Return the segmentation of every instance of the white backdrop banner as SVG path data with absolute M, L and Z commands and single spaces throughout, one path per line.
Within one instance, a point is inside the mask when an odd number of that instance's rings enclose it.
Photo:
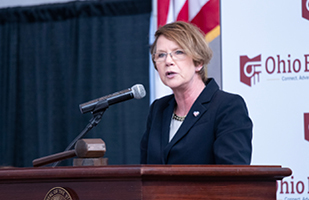
M 309 200 L 309 0 L 289 0 L 285 1 L 277 0 L 253 0 L 249 1 L 241 0 L 221 0 L 221 25 L 222 47 L 222 86 L 224 90 L 242 95 L 246 101 L 254 126 L 252 165 L 278 165 L 291 168 L 293 175 L 277 182 L 277 199 L 288 200 Z

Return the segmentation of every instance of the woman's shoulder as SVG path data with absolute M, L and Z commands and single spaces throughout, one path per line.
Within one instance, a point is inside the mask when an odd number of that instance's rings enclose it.
M 229 92 L 222 90 L 218 90 L 216 94 L 218 97 L 224 100 L 235 99 L 243 99 L 242 96 L 236 93 Z
M 172 100 L 173 98 L 174 100 L 174 94 L 170 94 L 156 99 L 155 99 L 153 103 L 151 104 L 164 104 Z
M 150 110 L 152 111 L 153 110 L 162 111 L 172 103 L 176 100 L 174 100 L 174 95 L 172 94 L 168 95 L 167 95 L 160 98 L 155 99 L 151 104 Z
M 216 82 L 213 78 L 209 78 L 207 84 L 206 82 L 206 87 L 204 91 L 202 92 L 201 97 L 202 95 L 201 101 L 214 101 L 218 103 L 219 102 L 229 102 L 234 100 L 239 101 L 243 101 L 243 98 L 238 94 L 230 92 L 225 91 L 219 88 L 218 84 Z

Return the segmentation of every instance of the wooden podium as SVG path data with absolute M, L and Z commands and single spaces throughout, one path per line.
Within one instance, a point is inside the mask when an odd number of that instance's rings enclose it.
M 69 192 L 74 200 L 137 200 L 166 200 L 221 199 L 246 200 L 261 199 L 261 200 L 276 199 L 276 180 L 280 180 L 285 177 L 291 175 L 292 171 L 288 168 L 283 168 L 280 166 L 245 166 L 223 165 L 132 165 L 114 166 L 95 167 L 57 167 L 53 168 L 49 167 L 37 168 L 9 168 L 0 170 L 0 199 L 15 200 L 31 200 L 56 199 L 51 196 L 46 197 L 47 193 L 52 189 L 57 187 L 64 188 Z

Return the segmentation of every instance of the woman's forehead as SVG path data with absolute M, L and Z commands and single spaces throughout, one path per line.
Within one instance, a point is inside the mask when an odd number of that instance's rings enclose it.
M 165 49 L 173 50 L 181 48 L 180 45 L 179 45 L 174 41 L 169 39 L 162 35 L 160 36 L 159 36 L 157 41 L 156 48 L 158 50 L 167 50 Z

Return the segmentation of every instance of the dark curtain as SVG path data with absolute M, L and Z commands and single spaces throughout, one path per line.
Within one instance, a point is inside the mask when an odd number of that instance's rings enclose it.
M 0 138 L 0 166 L 31 167 L 33 159 L 64 151 L 70 143 L 84 128 L 92 117 L 92 113 L 80 114 L 79 104 L 119 91 L 129 88 L 138 83 L 142 84 L 149 93 L 149 47 L 148 43 L 149 23 L 151 8 L 151 0 L 103 0 L 99 1 L 77 1 L 65 3 L 0 9 Z M 104 114 L 100 123 L 84 137 L 89 138 L 101 138 L 106 142 L 107 150 L 105 155 L 109 160 L 109 164 L 139 164 L 139 143 L 145 127 L 149 104 L 149 95 L 142 99 L 134 99 L 110 106 Z M 72 165 L 72 159 L 64 161 L 60 165 Z

